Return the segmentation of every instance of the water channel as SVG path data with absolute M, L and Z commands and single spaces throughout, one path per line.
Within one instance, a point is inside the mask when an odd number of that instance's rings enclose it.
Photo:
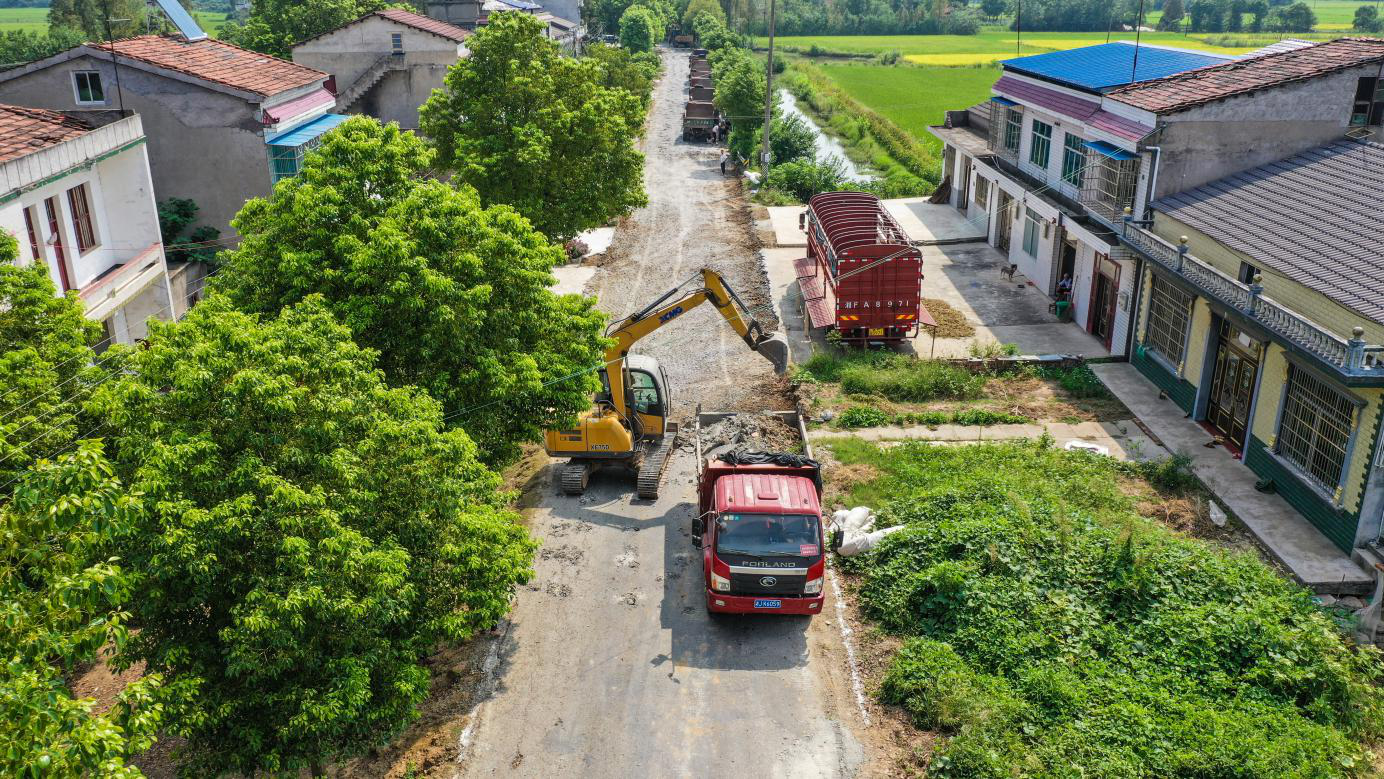
M 795 97 L 786 89 L 779 89 L 779 107 L 783 115 L 796 115 L 810 127 L 815 134 L 817 159 L 822 162 L 833 156 L 839 160 L 846 175 L 847 180 L 857 182 L 868 181 L 871 177 L 863 172 L 848 156 L 842 144 L 835 138 L 826 133 L 806 114 L 797 106 Z

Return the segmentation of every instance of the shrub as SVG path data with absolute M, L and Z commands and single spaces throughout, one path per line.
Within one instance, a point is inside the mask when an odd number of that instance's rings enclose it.
M 1184 453 L 1175 453 L 1169 457 L 1160 459 L 1140 462 L 1135 466 L 1141 476 L 1157 487 L 1174 492 L 1184 492 L 1197 486 L 1198 480 L 1191 470 L 1192 461 L 1190 456 Z
M 922 402 L 944 399 L 968 399 L 980 396 L 986 379 L 961 367 L 944 362 L 902 358 L 887 366 L 853 365 L 840 372 L 840 382 L 843 392 L 878 395 L 897 402 Z
M 1017 344 L 1009 343 L 1002 344 L 995 341 L 983 342 L 976 340 L 969 344 L 968 349 L 969 355 L 976 358 L 989 359 L 1007 356 L 1015 356 L 1019 354 L 1020 350 Z
M 843 427 L 850 428 L 857 428 L 883 426 L 890 421 L 888 415 L 879 409 L 872 406 L 853 406 L 844 411 L 838 418 L 838 424 Z
M 845 179 L 843 165 L 835 157 L 822 162 L 797 161 L 773 165 L 765 182 L 767 186 L 792 194 L 804 203 L 816 194 L 839 190 Z
M 1035 369 L 1035 373 L 1042 378 L 1055 381 L 1065 391 L 1076 398 L 1104 398 L 1110 396 L 1109 391 L 1087 364 L 1082 364 L 1070 367 L 1040 366 Z
M 952 420 L 954 424 L 969 426 L 984 426 L 1000 424 L 1020 424 L 1032 421 L 1027 416 L 1005 412 L 999 412 L 986 409 L 968 409 L 955 413 Z
M 803 119 L 795 114 L 776 117 L 772 122 L 770 137 L 770 150 L 773 165 L 780 165 L 790 162 L 814 162 L 816 157 L 816 132 Z M 755 144 L 757 149 L 762 142 L 762 130 L 755 132 Z

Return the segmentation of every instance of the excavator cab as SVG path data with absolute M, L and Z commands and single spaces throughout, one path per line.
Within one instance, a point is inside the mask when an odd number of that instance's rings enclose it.
M 627 394 L 630 406 L 635 418 L 636 438 L 655 437 L 664 435 L 671 412 L 671 386 L 663 369 L 656 359 L 643 355 L 632 354 L 626 357 L 625 364 L 628 377 Z M 603 368 L 600 372 L 603 389 L 596 402 L 610 402 L 609 376 Z

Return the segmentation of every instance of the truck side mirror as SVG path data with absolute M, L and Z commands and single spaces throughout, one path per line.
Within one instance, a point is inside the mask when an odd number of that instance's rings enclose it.
M 705 529 L 704 523 L 702 517 L 698 517 L 693 520 L 691 529 L 692 535 L 692 542 L 697 548 L 701 548 L 702 544 L 701 540 Z

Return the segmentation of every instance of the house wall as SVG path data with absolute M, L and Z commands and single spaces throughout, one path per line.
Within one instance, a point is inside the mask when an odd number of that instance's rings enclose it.
M 1224 99 L 1159 118 L 1163 129 L 1155 143 L 1164 150 L 1154 198 L 1188 189 L 1340 139 L 1347 128 L 1358 78 L 1379 75 L 1379 65 L 1368 65 L 1300 82 Z
M 261 126 L 255 116 L 257 104 L 245 99 L 126 66 L 119 68 L 119 83 L 125 109 L 139 113 L 148 139 L 150 168 L 156 199 L 190 198 L 199 206 L 198 222 L 228 231 L 231 219 L 248 198 L 268 195 L 271 186 L 268 159 Z M 113 64 L 81 56 L 0 83 L 0 101 L 55 110 L 78 109 L 72 87 L 72 71 L 99 70 L 110 109 L 119 107 Z

